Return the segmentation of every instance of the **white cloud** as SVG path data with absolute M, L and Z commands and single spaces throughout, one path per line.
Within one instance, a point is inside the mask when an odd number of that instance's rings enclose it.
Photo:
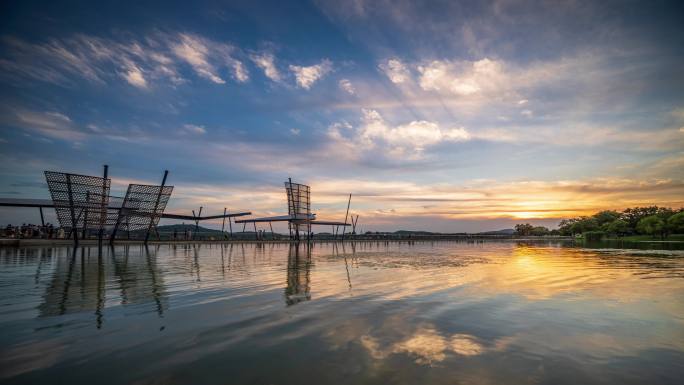
M 351 95 L 355 95 L 355 89 L 353 85 L 350 80 L 346 79 L 341 79 L 339 82 L 339 87 L 346 92 Z
M 518 101 L 517 104 L 521 106 L 527 104 L 528 102 L 528 100 L 526 99 L 522 99 Z
M 206 130 L 204 126 L 191 124 L 185 124 L 183 127 L 186 132 L 189 133 L 197 134 L 202 135 L 206 133 Z
M 84 133 L 76 129 L 71 118 L 59 112 L 52 111 L 40 112 L 24 110 L 15 111 L 16 120 L 15 124 L 27 131 L 34 132 L 41 135 L 57 139 L 70 140 L 76 141 L 81 140 L 85 137 Z
M 249 75 L 247 70 L 245 66 L 244 66 L 242 62 L 233 59 L 232 62 L 232 66 L 234 73 L 234 78 L 239 82 L 243 83 L 248 81 L 249 79 Z
M 166 44 L 161 39 L 165 35 L 145 38 L 146 45 L 142 45 L 136 41 L 122 43 L 90 36 L 78 35 L 65 39 L 53 39 L 45 43 L 32 44 L 16 38 L 4 38 L 3 41 L 9 48 L 5 59 L 0 60 L 0 65 L 7 76 L 30 78 L 57 84 L 69 84 L 72 78 L 78 78 L 103 85 L 114 76 L 118 76 L 131 85 L 140 88 L 148 88 L 150 80 L 168 79 L 174 84 L 181 84 L 184 80 L 178 73 L 173 62 L 165 52 Z
M 179 34 L 180 42 L 173 44 L 172 49 L 176 56 L 190 64 L 198 75 L 218 84 L 224 84 L 225 80 L 218 76 L 216 68 L 208 61 L 209 49 L 204 40 L 196 36 L 187 34 Z
M 439 60 L 433 61 L 425 65 L 418 66 L 418 72 L 420 73 L 419 82 L 422 89 L 428 91 L 439 91 L 447 93 L 451 93 L 460 96 L 468 96 L 481 93 L 486 93 L 489 91 L 498 91 L 507 86 L 504 71 L 504 64 L 501 62 L 485 58 L 480 60 L 471 62 L 467 61 L 453 61 Z
M 311 88 L 315 82 L 316 82 L 332 71 L 332 63 L 329 59 L 324 59 L 319 64 L 311 66 L 302 66 L 290 65 L 288 69 L 294 73 L 296 80 L 298 86 L 307 90 Z
M 298 136 L 301 132 L 302 131 L 298 128 L 291 128 L 290 131 L 292 135 Z
M 281 75 L 275 64 L 275 58 L 273 54 L 267 53 L 263 53 L 261 54 L 255 54 L 250 56 L 250 58 L 259 68 L 263 70 L 264 74 L 270 79 L 276 82 L 281 81 Z
M 338 142 L 348 144 L 350 148 L 365 150 L 377 149 L 382 146 L 390 155 L 403 156 L 414 158 L 420 157 L 426 148 L 442 142 L 451 142 L 466 141 L 471 139 L 470 133 L 462 127 L 448 128 L 441 128 L 438 123 L 424 120 L 419 120 L 396 126 L 390 126 L 376 110 L 364 109 L 361 124 L 355 128 L 347 123 L 337 123 L 330 126 L 328 132 L 329 137 Z
M 410 79 L 410 73 L 408 69 L 400 60 L 395 58 L 396 59 L 390 59 L 385 62 L 380 64 L 379 67 L 385 74 L 393 83 L 403 83 Z
M 527 109 L 520 111 L 521 115 L 522 115 L 526 117 L 532 117 L 533 115 L 533 111 Z
M 139 88 L 146 89 L 148 85 L 146 80 L 141 69 L 134 64 L 130 63 L 127 70 L 124 74 L 124 78 L 128 81 L 128 83 Z

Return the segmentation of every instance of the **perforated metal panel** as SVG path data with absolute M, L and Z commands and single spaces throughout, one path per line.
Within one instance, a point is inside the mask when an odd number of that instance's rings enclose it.
M 288 214 L 293 216 L 298 215 L 309 216 L 311 212 L 310 203 L 310 187 L 306 185 L 295 183 L 285 182 L 288 204 Z
M 107 208 L 109 200 L 110 179 L 106 178 L 50 171 L 45 171 L 45 176 L 50 192 L 60 225 L 64 228 L 70 229 L 75 228 L 102 229 L 107 223 Z
M 156 227 L 164 211 L 173 190 L 173 186 L 146 185 L 130 184 L 123 201 L 121 209 L 119 213 L 118 224 L 120 229 L 127 231 L 132 231 L 144 229 L 146 230 L 152 227 Z

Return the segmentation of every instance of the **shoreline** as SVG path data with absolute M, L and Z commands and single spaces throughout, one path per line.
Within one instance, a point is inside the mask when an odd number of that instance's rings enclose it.
M 374 239 L 365 237 L 361 238 L 329 239 L 314 239 L 309 242 L 314 243 L 380 242 L 448 241 L 464 241 L 475 240 L 484 241 L 488 240 L 505 241 L 570 241 L 575 239 L 572 237 L 558 236 L 550 237 L 525 237 L 460 235 L 458 236 L 416 236 L 409 238 L 380 238 Z M 236 239 L 232 240 L 151 240 L 146 244 L 151 245 L 171 244 L 175 245 L 192 244 L 283 244 L 306 243 L 306 240 L 273 239 L 261 240 Z M 0 247 L 54 246 L 73 246 L 73 241 L 69 239 L 16 239 L 6 238 L 0 240 Z M 113 246 L 124 245 L 144 245 L 144 241 L 140 240 L 117 240 Z M 98 240 L 94 239 L 79 240 L 78 246 L 98 246 Z M 109 247 L 109 242 L 105 239 L 102 243 L 103 246 Z

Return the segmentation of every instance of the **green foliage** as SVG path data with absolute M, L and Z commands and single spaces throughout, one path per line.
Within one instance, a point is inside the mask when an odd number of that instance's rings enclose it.
M 674 214 L 667 219 L 667 225 L 669 232 L 673 233 L 684 234 L 684 211 L 680 211 L 679 213 Z
M 629 208 L 623 211 L 620 218 L 628 222 L 631 229 L 635 229 L 640 221 L 644 218 L 649 216 L 658 215 L 661 219 L 665 219 L 676 212 L 669 208 L 654 206 L 650 206 L 648 207 L 641 207 Z M 682 209 L 678 210 L 681 211 Z
M 534 228 L 531 224 L 527 223 L 525 224 L 519 224 L 515 225 L 514 230 L 515 228 L 516 235 L 525 236 L 529 236 Z
M 601 231 L 589 231 L 584 233 L 584 236 L 585 240 L 590 241 L 599 241 L 603 239 L 605 235 L 605 232 Z
M 536 227 L 532 227 L 534 228 L 530 231 L 530 235 L 535 236 L 542 236 L 550 234 L 548 228 L 542 226 L 538 226 Z
M 636 234 L 646 234 L 653 235 L 660 234 L 663 238 L 673 233 L 684 233 L 684 208 L 674 210 L 670 208 L 654 206 L 628 208 L 621 212 L 610 210 L 601 211 L 589 217 L 585 216 L 560 220 L 558 232 L 563 235 L 585 234 L 591 231 L 602 231 L 606 233 L 621 236 Z M 650 219 L 640 226 L 641 221 L 650 217 L 660 218 L 660 223 L 655 219 Z
M 606 228 L 606 232 L 619 236 L 623 236 L 630 232 L 629 224 L 625 221 L 621 219 L 616 219 L 608 224 L 607 224 Z
M 655 214 L 643 218 L 639 221 L 636 228 L 638 232 L 654 236 L 657 234 L 661 234 L 664 238 L 665 223 L 661 217 Z
M 596 213 L 592 216 L 596 221 L 599 226 L 613 222 L 621 216 L 621 213 L 611 210 L 607 210 Z
M 549 229 L 543 226 L 533 226 L 528 223 L 523 224 L 519 224 L 515 225 L 514 230 L 515 228 L 515 234 L 521 236 L 541 236 L 548 235 L 552 233 Z M 558 231 L 555 233 L 558 234 Z

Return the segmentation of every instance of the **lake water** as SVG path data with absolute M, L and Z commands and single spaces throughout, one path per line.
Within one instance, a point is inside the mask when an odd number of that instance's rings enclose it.
M 684 377 L 684 251 L 585 249 L 556 243 L 476 242 L 316 244 L 312 247 L 275 244 L 121 246 L 98 253 L 97 248 L 34 248 L 0 249 L 0 383 L 69 384 L 429 384 L 681 384 Z

